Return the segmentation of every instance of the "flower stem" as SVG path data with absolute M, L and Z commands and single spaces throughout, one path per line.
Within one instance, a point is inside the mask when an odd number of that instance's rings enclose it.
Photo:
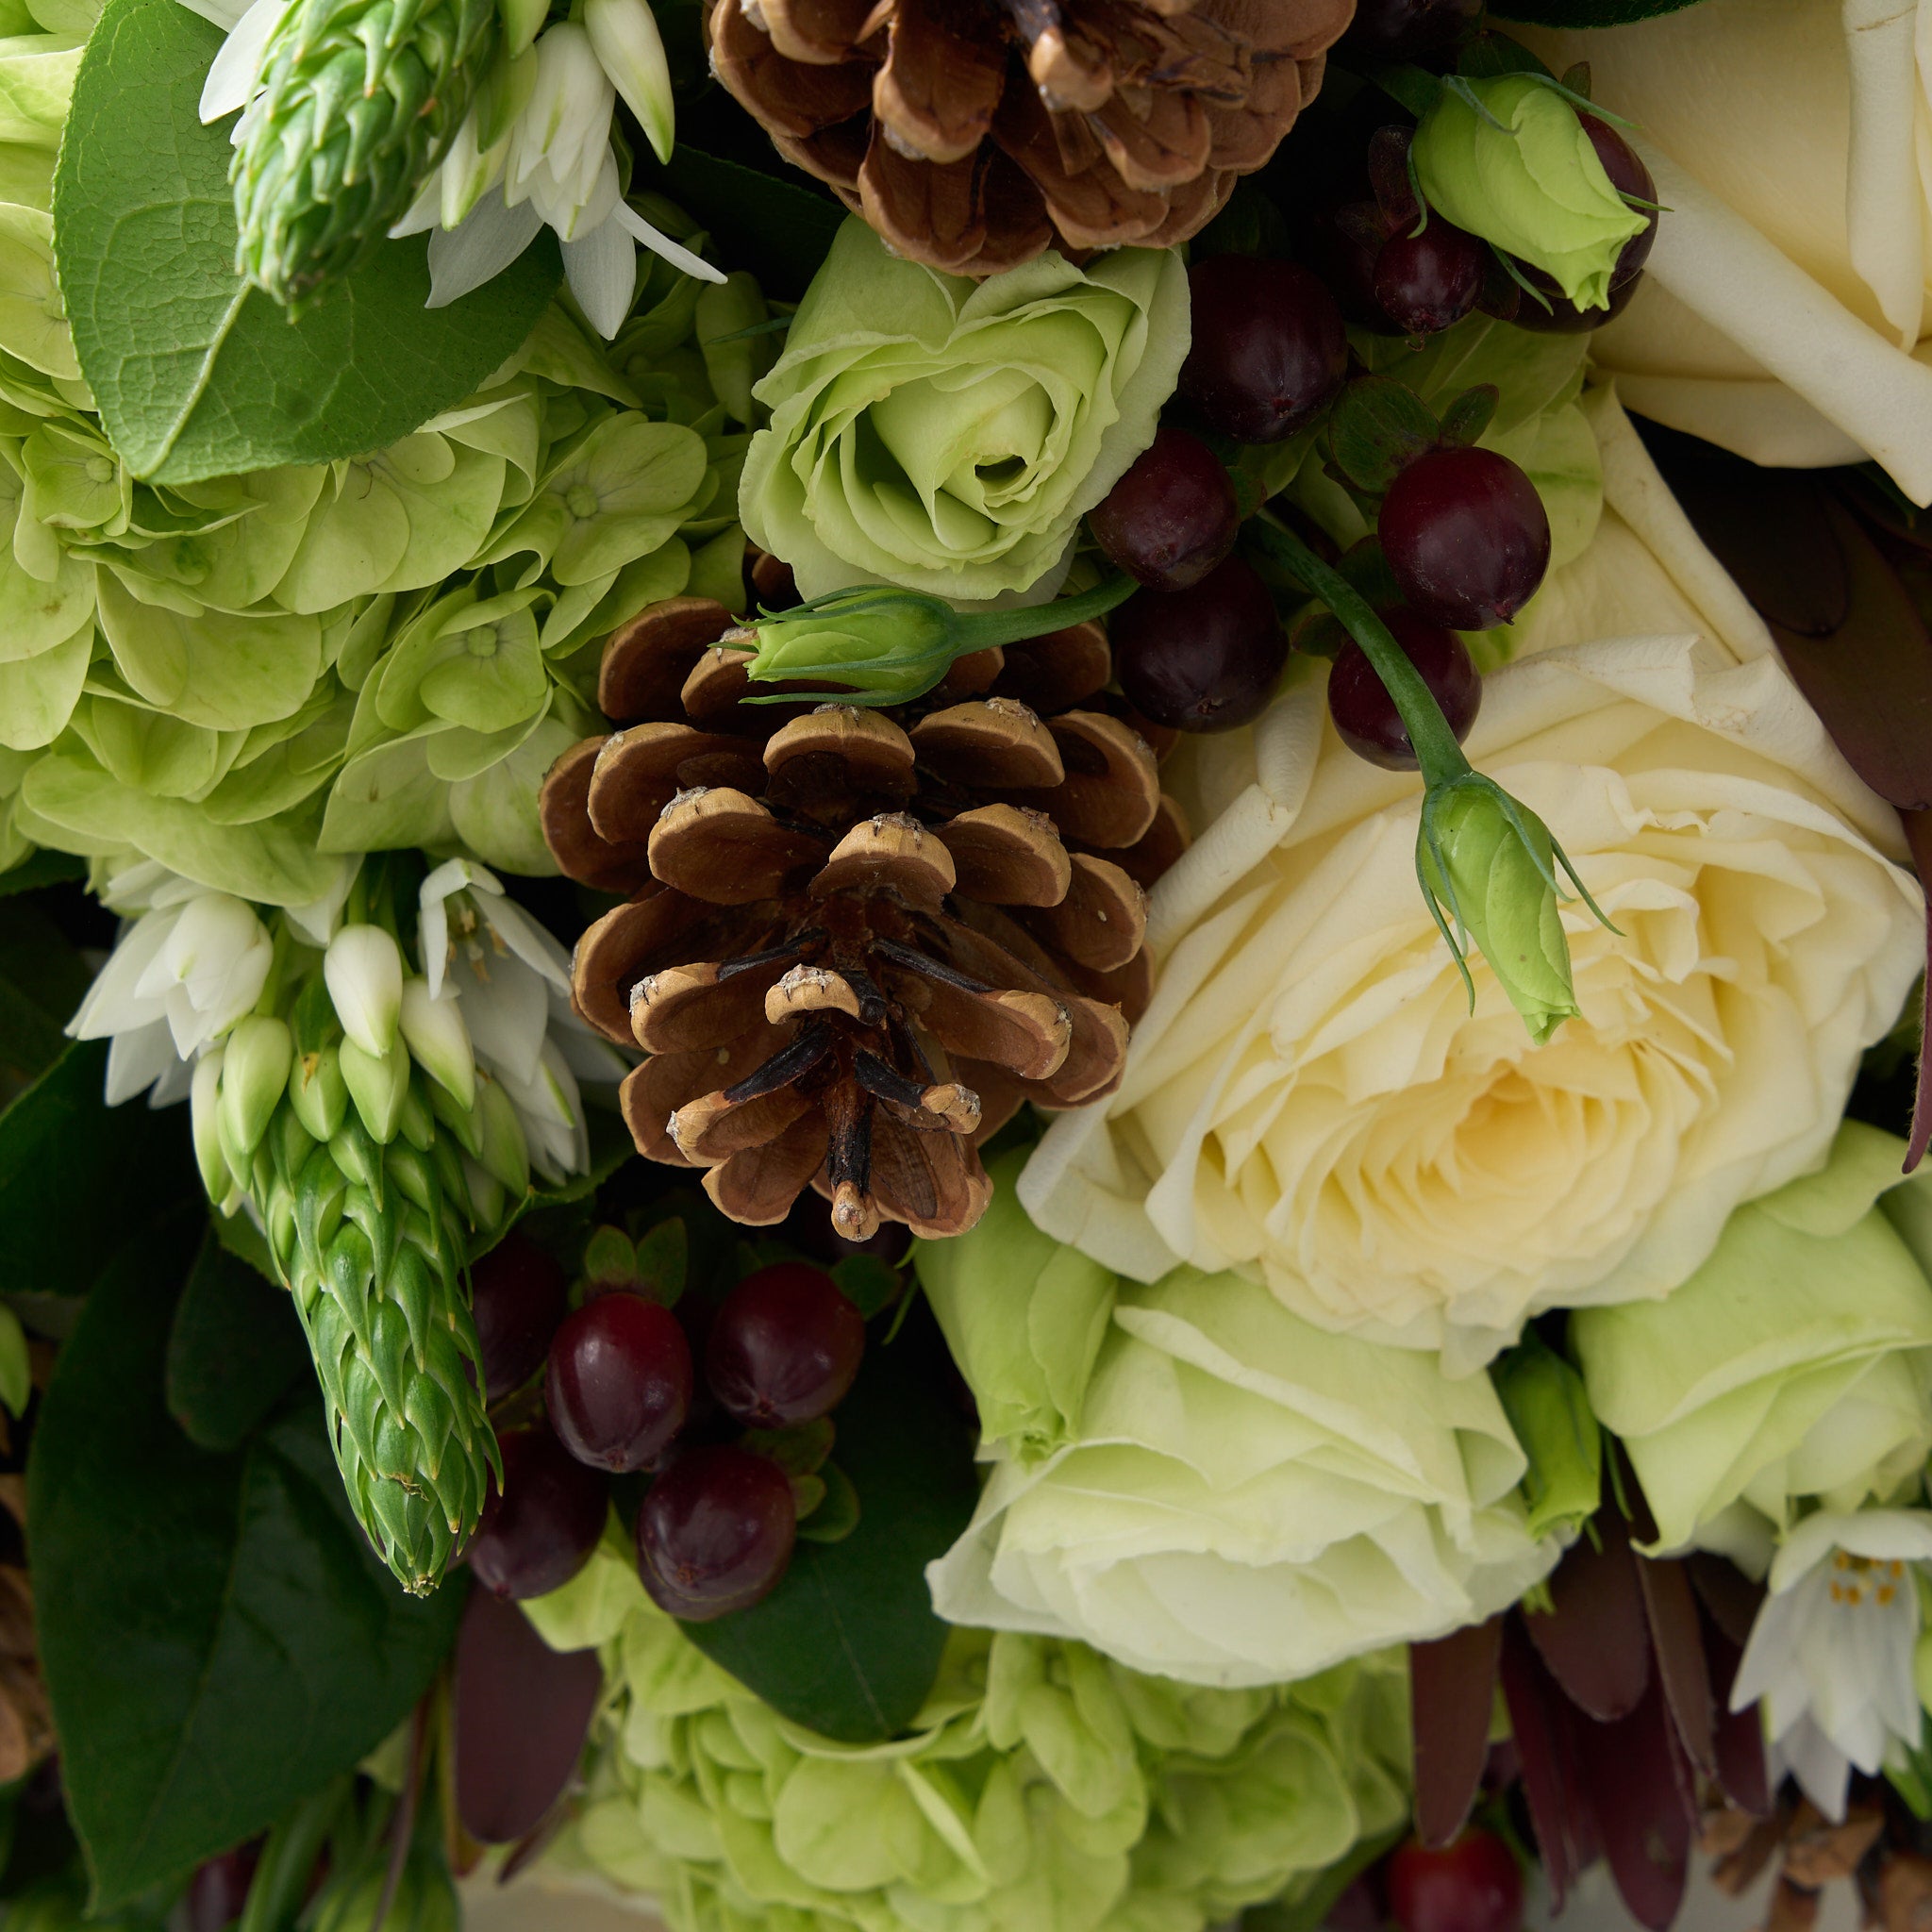
M 1470 773 L 1472 769 L 1428 685 L 1371 606 L 1341 574 L 1323 562 L 1304 541 L 1272 514 L 1263 510 L 1251 526 L 1270 552 L 1330 609 L 1360 647 L 1396 708 L 1419 762 L 1425 786 L 1434 789 Z

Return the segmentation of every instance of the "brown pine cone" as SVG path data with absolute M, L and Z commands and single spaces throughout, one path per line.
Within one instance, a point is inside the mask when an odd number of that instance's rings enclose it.
M 1050 245 L 1074 252 L 1130 243 L 1167 247 L 1191 238 L 1224 205 L 1238 176 L 1264 166 L 1322 82 L 1326 50 L 1349 24 L 1355 0 L 708 0 L 707 31 L 715 73 L 792 162 L 826 182 L 899 253 L 946 272 L 982 277 L 1035 258 Z
M 724 1213 L 753 1225 L 779 1222 L 808 1183 L 830 1199 L 840 1233 L 863 1240 L 887 1217 L 929 1237 L 973 1225 L 991 1194 L 975 1148 L 1026 1100 L 1059 1108 L 1099 1098 L 1120 1079 L 1129 1024 L 1147 1002 L 1144 890 L 1187 842 L 1178 810 L 1159 791 L 1154 753 L 1135 723 L 1101 708 L 1110 666 L 1104 632 L 1094 624 L 958 661 L 945 686 L 891 713 L 808 696 L 783 706 L 743 704 L 750 653 L 716 644 L 735 621 L 722 604 L 687 596 L 655 606 L 608 640 L 599 695 L 607 716 L 642 721 L 565 753 L 545 780 L 544 834 L 565 874 L 631 899 L 586 930 L 575 950 L 575 1002 L 591 1025 L 650 1055 L 624 1083 L 624 1111 L 641 1154 L 661 1162 L 706 1168 L 705 1187 Z

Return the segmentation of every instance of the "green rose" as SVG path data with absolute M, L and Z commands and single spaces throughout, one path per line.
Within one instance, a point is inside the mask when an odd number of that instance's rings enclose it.
M 894 257 L 856 217 L 844 225 L 792 322 L 781 358 L 755 391 L 772 421 L 751 440 L 739 504 L 750 538 L 791 562 L 807 598 L 858 582 L 879 579 L 959 601 L 1029 591 L 1061 560 L 1079 523 L 1151 441 L 1190 344 L 1188 282 L 1174 252 L 1122 248 L 1079 270 L 1055 253 L 976 284 Z
M 1932 1168 L 1902 1181 L 1903 1142 L 1870 1126 L 1845 1122 L 1824 1168 L 1733 1211 L 1714 1253 L 1685 1283 L 1662 1299 L 1576 1311 L 1571 1332 L 1596 1416 L 1624 1441 L 1658 1525 L 1658 1547 L 1711 1546 L 1748 1559 L 1769 1557 L 1771 1531 L 1788 1526 L 1802 1500 L 1846 1511 L 1918 1479 L 1932 1443 Z
M 1610 275 L 1624 244 L 1645 226 L 1647 216 L 1626 205 L 1612 185 L 1573 107 L 1540 75 L 1512 74 L 1443 88 L 1423 117 L 1409 153 L 1425 202 L 1446 219 L 1554 276 L 1567 298 L 1582 309 L 1607 307 Z
M 1305 1895 L 1320 1872 L 1400 1823 L 1407 1811 L 1406 1677 L 1399 1657 L 1374 1657 L 1295 1687 L 1211 1690 L 1134 1674 L 1079 1645 L 1007 1633 L 955 1631 L 926 1705 L 905 1736 L 871 1747 L 836 1744 L 781 1718 L 704 1656 L 643 1594 L 633 1559 L 613 1536 L 569 1586 L 524 1607 L 545 1640 L 559 1649 L 601 1647 L 608 1696 L 588 1762 L 586 1798 L 545 1862 L 550 1870 L 647 1894 L 675 1932 L 741 1932 L 780 1924 L 790 1932 L 1203 1932 L 1263 1900 Z

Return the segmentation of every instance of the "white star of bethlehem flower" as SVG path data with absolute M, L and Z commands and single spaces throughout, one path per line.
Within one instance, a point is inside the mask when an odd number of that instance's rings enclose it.
M 1913 1655 L 1922 1624 L 1917 1566 L 1932 1561 L 1932 1511 L 1873 1509 L 1854 1512 L 1819 1511 L 1799 1523 L 1786 1538 L 1769 1572 L 1770 1590 L 1754 1625 L 1733 1687 L 1730 1707 L 1739 1711 L 1760 1700 L 1774 1775 L 1789 1770 L 1819 1809 L 1834 1820 L 1842 1820 L 1852 1767 L 1872 1775 L 1882 1770 L 1896 1742 L 1910 1749 L 1919 1743 L 1924 1718 L 1913 1678 Z
M 643 220 L 623 196 L 611 125 L 619 96 L 632 109 L 659 160 L 668 160 L 673 146 L 674 108 L 664 47 L 647 0 L 585 0 L 580 18 L 558 21 L 515 50 L 484 85 L 441 164 L 427 177 L 408 213 L 390 231 L 395 238 L 430 230 L 431 308 L 444 307 L 488 282 L 516 260 L 548 225 L 558 237 L 568 284 L 587 318 L 608 340 L 620 329 L 635 295 L 639 244 L 697 278 L 722 284 L 724 274 Z M 291 0 L 183 0 L 230 35 L 211 67 L 199 105 L 207 124 L 245 108 L 256 95 L 261 55 Z

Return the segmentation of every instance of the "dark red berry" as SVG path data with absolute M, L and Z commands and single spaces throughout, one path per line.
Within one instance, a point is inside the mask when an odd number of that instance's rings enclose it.
M 472 1310 L 480 1343 L 486 1399 L 493 1402 L 526 1382 L 539 1368 L 567 1308 L 568 1282 L 561 1265 L 545 1250 L 514 1230 L 474 1265 L 472 1272 Z
M 1444 1849 L 1432 1850 L 1412 1840 L 1398 1849 L 1390 1861 L 1387 1882 L 1391 1912 L 1399 1932 L 1520 1932 L 1524 1923 L 1524 1890 L 1521 1872 L 1511 1853 L 1496 1834 L 1472 1828 Z
M 1267 587 L 1242 558 L 1232 555 L 1199 583 L 1178 592 L 1139 591 L 1108 619 L 1114 668 L 1128 704 L 1158 724 L 1191 731 L 1223 731 L 1249 722 L 1267 707 L 1286 659 L 1287 641 Z
M 1411 62 L 1448 51 L 1474 27 L 1481 12 L 1482 0 L 1358 0 L 1351 25 L 1340 42 L 1336 53 L 1372 62 Z
M 564 1322 L 551 1345 L 546 1391 L 551 1421 L 565 1447 L 581 1461 L 614 1473 L 642 1469 L 661 1453 L 688 1418 L 692 1393 L 692 1356 L 683 1329 L 669 1308 L 622 1291 L 596 1296 Z
M 1504 317 L 1521 328 L 1539 333 L 1590 333 L 1620 316 L 1642 285 L 1643 277 L 1639 275 L 1612 287 L 1606 308 L 1579 309 L 1551 282 L 1540 291 L 1543 301 L 1512 286 L 1509 292 L 1515 299 Z
M 607 1515 L 606 1477 L 566 1452 L 548 1426 L 502 1433 L 498 1440 L 504 1471 L 501 1491 L 493 1490 L 468 1549 L 468 1561 L 479 1582 L 500 1597 L 521 1599 L 544 1594 L 570 1580 L 587 1562 L 604 1530 Z
M 1163 425 L 1152 444 L 1124 474 L 1089 518 L 1092 534 L 1112 561 L 1141 583 L 1160 590 L 1179 590 L 1198 581 L 1231 551 L 1240 528 L 1239 502 L 1228 472 L 1205 443 L 1182 428 Z
M 641 1580 L 654 1601 L 672 1615 L 689 1621 L 708 1621 L 751 1606 L 772 1591 L 786 1572 L 795 1541 L 796 1509 L 789 1478 L 774 1462 L 734 1444 L 700 1448 L 681 1457 L 654 1480 L 639 1511 L 636 1532 Z
M 1442 331 L 1472 312 L 1482 291 L 1490 261 L 1489 249 L 1475 237 L 1432 213 L 1421 233 L 1400 232 L 1384 242 L 1375 258 L 1373 286 L 1377 303 L 1402 330 L 1415 336 Z
M 1359 644 L 1351 641 L 1336 656 L 1328 682 L 1328 704 L 1339 736 L 1359 756 L 1389 770 L 1416 770 L 1419 763 L 1397 708 Z M 1455 632 L 1426 623 L 1408 611 L 1399 608 L 1380 613 L 1393 637 L 1429 687 L 1458 743 L 1466 737 L 1481 705 L 1481 681 L 1465 644 Z
M 1341 311 L 1328 290 L 1309 270 L 1288 262 L 1230 254 L 1207 258 L 1190 270 L 1193 341 L 1179 377 L 1179 390 L 1213 429 L 1241 441 L 1262 443 L 1281 441 L 1318 416 L 1339 392 L 1347 373 L 1347 342 Z
M 1576 333 L 1595 329 L 1612 319 L 1627 306 L 1655 241 L 1658 224 L 1655 183 L 1645 164 L 1616 129 L 1597 116 L 1583 112 L 1577 116 L 1613 187 L 1647 217 L 1645 227 L 1624 243 L 1609 276 L 1609 307 L 1580 310 L 1563 295 L 1557 283 L 1547 273 L 1524 262 L 1517 265 L 1524 279 L 1546 297 L 1547 308 L 1527 294 L 1524 295 L 1513 318 L 1518 325 L 1539 332 Z
M 814 1420 L 830 1412 L 851 1389 L 864 1353 L 864 1324 L 858 1308 L 828 1274 L 801 1263 L 780 1263 L 759 1270 L 739 1282 L 724 1298 L 710 1327 L 706 1352 L 706 1375 L 711 1391 L 728 1412 L 751 1426 L 773 1429 Z
M 1432 450 L 1401 472 L 1384 498 L 1376 525 L 1387 560 L 1406 603 L 1431 622 L 1457 630 L 1485 630 L 1512 619 L 1540 587 L 1549 566 L 1552 533 L 1541 500 L 1528 475 L 1510 459 L 1477 446 Z

